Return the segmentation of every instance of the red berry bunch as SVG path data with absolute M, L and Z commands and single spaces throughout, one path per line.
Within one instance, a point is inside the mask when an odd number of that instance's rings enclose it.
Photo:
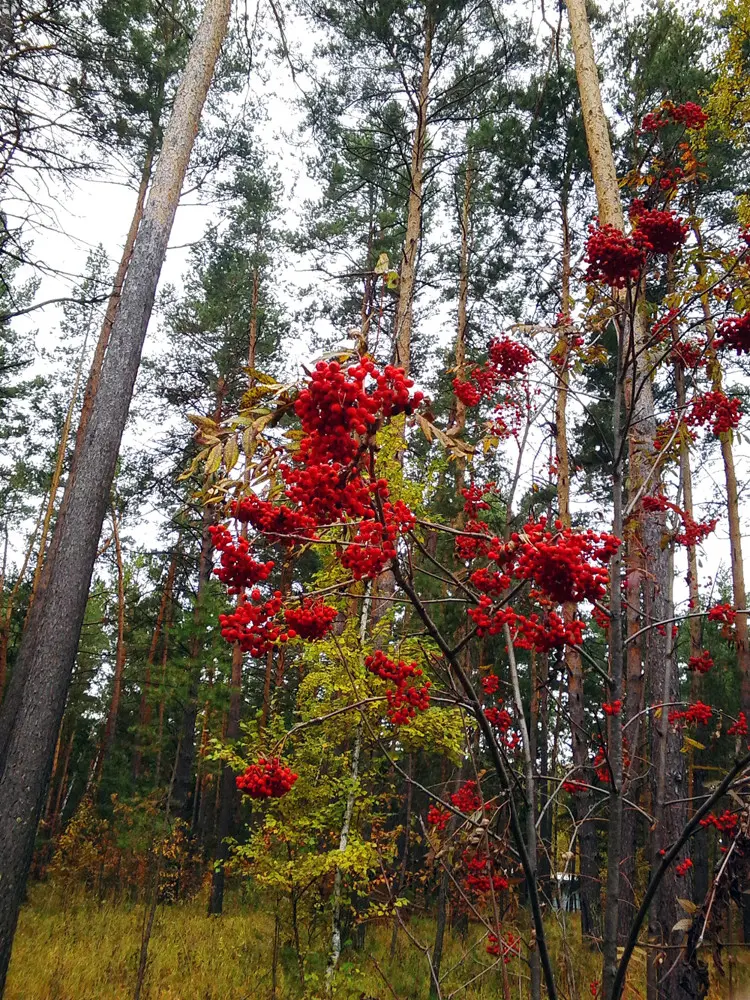
M 399 535 L 405 535 L 416 526 L 416 518 L 406 504 L 399 500 L 392 504 L 387 501 L 382 505 L 384 524 L 379 521 L 367 519 L 362 521 L 352 543 L 347 546 L 341 557 L 341 564 L 351 571 L 353 577 L 358 580 L 376 577 L 381 574 L 388 563 L 397 556 L 396 541 Z
M 727 730 L 727 735 L 744 736 L 748 735 L 748 725 L 745 713 L 740 711 L 737 721 L 730 726 Z
M 241 537 L 236 541 L 224 525 L 211 525 L 209 529 L 215 549 L 221 553 L 221 566 L 214 569 L 214 574 L 227 586 L 229 594 L 237 594 L 244 588 L 265 580 L 270 576 L 274 566 L 274 561 L 261 563 L 252 558 L 250 544 L 247 539 Z
M 693 868 L 693 863 L 690 858 L 686 858 L 680 863 L 676 866 L 675 871 L 679 877 L 683 877 L 687 875 L 689 871 Z
M 622 700 L 618 699 L 610 703 L 603 703 L 602 708 L 605 714 L 609 716 L 618 716 L 621 714 L 622 704 Z
M 499 381 L 508 381 L 524 373 L 534 360 L 534 355 L 529 349 L 520 343 L 506 336 L 491 339 L 489 346 L 489 359 Z
M 710 425 L 712 431 L 716 436 L 737 428 L 743 412 L 740 399 L 736 397 L 728 397 L 721 391 L 705 392 L 693 401 L 692 405 L 686 417 L 686 422 L 693 426 L 699 426 Z
M 502 957 L 504 964 L 508 964 L 512 958 L 520 956 L 521 952 L 521 940 L 519 936 L 511 933 L 498 939 L 497 935 L 490 933 L 488 936 L 488 944 L 486 950 L 489 955 L 496 957 Z
M 473 483 L 467 488 L 462 488 L 461 493 L 464 499 L 464 512 L 471 518 L 475 518 L 480 511 L 486 510 L 490 510 L 490 505 L 484 498 L 494 492 L 495 488 L 495 483 L 489 483 L 483 486 Z
M 683 530 L 675 535 L 675 541 L 679 544 L 691 547 L 701 544 L 715 529 L 719 519 L 715 518 L 705 522 L 696 522 L 686 514 L 683 514 Z
M 487 855 L 478 855 L 469 859 L 465 858 L 467 870 L 466 885 L 467 889 L 479 894 L 486 894 L 492 890 L 497 892 L 507 889 L 509 884 L 507 879 L 503 876 L 492 872 L 492 861 Z
M 668 718 L 669 723 L 673 725 L 693 724 L 707 726 L 712 717 L 712 710 L 710 706 L 698 701 L 691 705 L 684 711 L 680 711 L 676 710 L 669 713 Z
M 299 776 L 275 757 L 267 758 L 260 757 L 256 763 L 249 766 L 244 773 L 236 778 L 237 788 L 244 794 L 255 799 L 280 798 L 288 793 Z
M 482 401 L 482 395 L 478 387 L 470 380 L 464 381 L 458 378 L 453 378 L 452 385 L 455 396 L 467 407 L 471 408 L 476 406 Z
M 484 710 L 485 716 L 490 723 L 503 734 L 507 733 L 511 728 L 513 724 L 513 720 L 507 710 L 494 707 L 489 707 Z
M 241 650 L 256 658 L 264 656 L 277 641 L 286 642 L 290 635 L 274 620 L 282 606 L 282 594 L 277 590 L 271 599 L 264 602 L 258 589 L 251 591 L 251 601 L 241 600 L 233 613 L 220 615 L 221 635 L 230 643 L 239 643 Z
M 720 833 L 727 833 L 733 836 L 736 831 L 739 821 L 738 816 L 727 809 L 717 817 L 713 812 L 699 821 L 700 825 L 705 828 L 713 825 Z
M 480 679 L 484 693 L 489 696 L 496 694 L 499 689 L 499 683 L 500 685 L 499 677 L 495 674 L 490 674 Z
M 463 533 L 455 537 L 455 550 L 458 558 L 465 561 L 472 561 L 477 558 L 487 557 L 495 546 L 500 547 L 502 541 L 496 536 L 491 536 L 489 525 L 484 521 L 473 519 L 466 522 Z
M 447 810 L 435 805 L 430 805 L 427 815 L 427 824 L 433 826 L 439 831 L 444 831 L 450 821 L 451 813 Z
M 638 237 L 643 241 L 644 246 L 648 245 L 652 252 L 663 254 L 673 253 L 684 244 L 689 225 L 669 210 L 643 209 L 637 215 L 633 238 Z
M 733 626 L 736 620 L 736 611 L 729 603 L 718 604 L 710 608 L 707 615 L 709 621 L 718 622 L 728 625 Z
M 714 662 L 709 651 L 705 650 L 699 655 L 690 656 L 688 663 L 688 669 L 700 673 L 707 673 L 713 668 Z
M 455 792 L 451 794 L 451 802 L 455 808 L 466 814 L 475 813 L 482 805 L 482 800 L 479 794 L 477 782 L 473 780 L 468 780 Z
M 643 235 L 635 232 L 629 236 L 610 224 L 601 227 L 590 225 L 586 253 L 587 270 L 585 277 L 588 282 L 601 282 L 614 288 L 624 288 L 629 282 L 638 280 L 645 265 L 648 252 L 651 248 Z
M 304 598 L 300 607 L 288 607 L 284 609 L 284 617 L 289 638 L 299 637 L 306 640 L 315 640 L 320 639 L 330 632 L 338 613 L 336 608 L 325 605 L 322 601 L 309 598 Z
M 384 680 L 393 682 L 395 687 L 386 689 L 386 697 L 388 704 L 388 716 L 393 725 L 406 725 L 416 715 L 417 711 L 425 711 L 429 706 L 429 690 L 432 682 L 426 681 L 419 686 L 412 683 L 413 679 L 422 677 L 423 672 L 414 662 L 408 663 L 404 660 L 394 661 L 380 650 L 376 650 L 374 654 L 365 657 L 365 666 L 372 673 Z
M 675 105 L 670 101 L 663 101 L 656 111 L 648 113 L 643 119 L 641 127 L 641 132 L 654 133 L 666 127 L 670 124 L 682 124 L 687 130 L 698 131 L 703 130 L 710 116 L 697 104 L 693 102 L 686 102 L 680 105 Z
M 300 393 L 295 404 L 295 410 L 307 435 L 299 448 L 305 460 L 351 462 L 360 446 L 357 438 L 372 435 L 381 418 L 411 412 L 423 399 L 423 393 L 409 393 L 414 383 L 400 368 L 388 365 L 381 374 L 372 361 L 364 360 L 345 369 L 337 362 L 319 361 L 305 389 Z M 371 391 L 367 391 L 365 384 L 368 377 L 376 384 Z
M 717 333 L 714 343 L 717 348 L 726 347 L 733 349 L 739 355 L 750 352 L 750 311 L 742 316 L 726 318 L 718 324 Z
M 547 530 L 545 517 L 536 522 L 527 522 L 522 535 L 513 534 L 513 542 L 522 542 L 515 574 L 520 579 L 530 579 L 555 602 L 560 603 L 600 600 L 606 593 L 608 582 L 607 562 L 620 546 L 620 540 L 608 533 L 598 534 L 591 530 L 576 532 L 562 526 L 562 522 L 556 521 L 554 534 Z
M 547 611 L 542 618 L 536 612 L 529 616 L 516 615 L 515 628 L 511 630 L 516 646 L 523 649 L 534 650 L 543 653 L 562 648 L 567 645 L 580 646 L 583 641 L 584 622 L 576 618 L 566 623 L 562 617 L 553 611 Z
M 670 353 L 670 359 L 673 363 L 677 362 L 683 365 L 686 369 L 693 370 L 705 366 L 707 362 L 706 351 L 706 342 L 700 338 L 696 340 L 682 340 L 675 344 Z M 750 352 L 750 341 L 747 348 Z
M 257 531 L 265 535 L 268 542 L 272 544 L 280 542 L 291 547 L 301 537 L 312 540 L 317 537 L 314 531 L 315 521 L 312 517 L 284 505 L 262 500 L 253 493 L 232 504 L 230 509 L 232 514 L 239 522 L 251 524 Z M 298 536 L 295 540 L 284 536 Z
M 571 794 L 578 794 L 586 791 L 588 786 L 582 782 L 574 780 L 564 780 L 561 786 L 563 790 Z
M 511 577 L 507 574 L 494 571 L 484 567 L 473 572 L 470 576 L 470 581 L 475 588 L 482 593 L 499 598 L 511 585 Z

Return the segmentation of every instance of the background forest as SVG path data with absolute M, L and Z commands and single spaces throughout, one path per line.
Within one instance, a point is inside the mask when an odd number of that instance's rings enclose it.
M 0 995 L 8 1000 L 237 1000 L 241 998 L 675 1000 L 750 996 L 750 645 L 743 555 L 747 550 L 750 389 L 750 1 L 709 4 L 466 0 L 3 0 L 0 4 Z

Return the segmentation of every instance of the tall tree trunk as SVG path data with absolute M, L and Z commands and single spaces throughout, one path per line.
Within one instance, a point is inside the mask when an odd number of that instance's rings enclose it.
M 65 460 L 72 422 L 78 397 L 78 393 L 85 360 L 89 329 L 85 333 L 72 391 L 60 435 L 55 465 L 50 485 L 42 527 L 27 614 L 27 620 L 37 591 L 46 553 L 47 541 L 54 513 L 56 501 Z
M 571 300 L 570 280 L 571 276 L 571 254 L 567 195 L 562 199 L 563 247 L 561 291 L 563 324 L 560 336 L 564 339 L 563 353 L 558 373 L 555 414 L 558 511 L 560 520 L 567 529 L 572 525 L 570 506 L 570 464 L 567 433 L 567 406 L 570 383 L 570 337 L 572 332 L 569 313 Z M 592 796 L 588 791 L 581 791 L 572 798 L 580 848 L 581 935 L 590 939 L 601 936 L 601 889 L 596 826 L 590 814 Z M 568 686 L 568 710 L 570 718 L 573 763 L 581 781 L 589 783 L 592 776 L 589 763 L 590 753 L 584 706 L 584 674 L 581 654 L 575 647 L 566 646 L 564 655 Z M 570 623 L 576 616 L 576 604 L 565 603 L 562 610 L 564 622 Z
M 179 197 L 203 107 L 229 20 L 231 0 L 207 0 L 185 67 L 136 242 L 88 423 L 77 449 L 76 473 L 69 480 L 35 603 L 19 651 L 17 668 L 26 681 L 11 731 L 0 753 L 0 880 L 4 888 L 0 898 L 0 991 L 4 986 L 18 914 L 32 855 L 35 833 L 46 790 L 55 745 L 75 658 L 100 534 L 156 290 Z
M 142 765 L 142 745 L 146 728 L 151 720 L 151 676 L 166 614 L 167 608 L 171 602 L 178 556 L 178 551 L 175 547 L 171 556 L 166 579 L 158 610 L 145 667 L 144 679 L 139 707 L 139 731 L 133 761 L 133 774 L 136 781 L 140 777 Z
M 147 150 L 144 160 L 139 185 L 135 209 L 127 235 L 95 349 L 84 394 L 82 410 L 76 437 L 76 450 L 83 439 L 95 396 L 100 380 L 103 363 L 120 301 L 125 280 L 132 258 L 137 235 L 143 217 L 145 202 L 153 166 L 153 147 L 156 141 L 156 129 L 153 128 L 149 137 Z
M 237 796 L 235 774 L 230 764 L 224 764 L 221 776 L 220 805 L 217 834 L 218 841 L 212 878 L 212 885 L 208 910 L 210 915 L 222 914 L 225 882 L 225 864 L 229 856 L 229 847 L 227 840 L 231 832 L 233 814 Z M 228 742 L 236 740 L 240 734 L 243 653 L 239 643 L 234 643 L 232 650 L 229 711 L 225 736 Z M 250 316 L 248 332 L 248 391 L 252 390 L 255 384 L 255 374 L 258 332 L 259 270 L 256 266 L 253 271 Z M 248 526 L 246 521 L 241 528 L 242 537 L 247 538 Z M 244 587 L 238 596 L 238 604 L 244 600 Z M 279 661 L 282 662 L 282 651 L 279 649 Z
M 203 666 L 201 655 L 205 592 L 212 571 L 212 539 L 208 529 L 213 522 L 213 511 L 205 506 L 203 513 L 197 587 L 193 616 L 194 633 L 190 643 L 189 652 L 190 660 L 188 686 L 183 710 L 180 737 L 175 765 L 172 798 L 174 813 L 189 821 L 192 813 L 190 802 L 193 766 L 195 758 L 195 733 L 198 710 L 198 699 Z
M 407 763 L 407 780 L 403 846 L 396 892 L 397 898 L 403 890 L 405 884 L 408 865 L 413 797 L 413 784 L 412 780 L 414 767 L 414 754 L 409 752 Z M 395 914 L 390 946 L 390 956 L 392 960 L 395 954 L 399 927 L 398 914 Z
M 95 782 L 98 783 L 114 739 L 122 689 L 122 679 L 126 660 L 125 625 L 125 591 L 123 558 L 116 512 L 112 510 L 113 537 L 115 548 L 117 572 L 118 622 L 115 663 L 112 694 L 98 758 Z
M 631 307 L 630 295 L 623 293 L 620 297 L 618 376 L 622 381 L 627 408 L 625 427 L 629 456 L 628 483 L 631 497 L 645 490 L 652 472 L 654 438 L 656 425 L 651 378 L 644 348 L 647 336 L 642 316 Z M 566 0 L 589 155 L 595 184 L 600 223 L 624 230 L 624 216 L 607 121 L 604 113 L 585 0 Z M 609 760 L 614 763 L 609 815 L 607 896 L 604 929 L 603 972 L 603 997 L 610 998 L 617 967 L 617 934 L 622 882 L 620 866 L 624 858 L 634 857 L 634 845 L 623 838 L 622 737 L 623 714 L 609 718 Z M 664 514 L 646 512 L 636 503 L 628 533 L 628 608 L 636 602 L 631 586 L 634 579 L 638 582 L 638 609 L 642 628 L 664 619 L 668 571 L 662 545 Z M 633 701 L 645 679 L 663 672 L 665 642 L 652 626 L 643 636 L 642 660 L 645 665 L 645 678 L 635 677 L 635 653 L 630 649 L 629 678 L 636 691 L 628 691 L 627 714 L 634 710 Z M 619 576 L 614 573 L 619 557 L 613 561 L 611 596 L 613 613 L 610 634 L 610 698 L 623 700 L 622 672 L 623 642 L 619 619 L 615 623 L 614 604 L 621 601 Z M 619 432 L 621 416 L 618 411 L 612 415 L 615 428 L 615 494 L 619 494 L 620 522 L 613 530 L 622 538 L 622 437 Z M 637 731 L 630 735 L 632 756 L 635 761 L 640 740 Z M 632 370 L 628 370 L 628 358 L 633 358 Z M 659 923 L 666 926 L 666 918 Z
M 0 763 L 22 691 L 22 680 L 19 674 L 15 683 L 6 690 L 8 663 L 8 654 L 13 613 L 17 596 L 28 568 L 46 508 L 46 501 L 43 500 L 33 531 L 29 539 L 22 564 L 7 600 L 4 604 L 0 621 Z M 7 529 L 5 539 L 4 575 L 5 577 L 5 558 L 7 558 Z M 0 589 L 0 597 L 4 593 Z
M 521 735 L 524 769 L 524 788 L 526 803 L 526 846 L 529 862 L 529 867 L 525 877 L 530 880 L 536 880 L 537 872 L 536 793 L 536 788 L 531 741 L 526 723 L 514 649 L 509 627 L 505 625 L 504 632 L 509 663 L 511 683 L 514 697 L 515 708 Z M 530 968 L 530 1000 L 541 1000 L 541 966 L 539 949 L 533 940 L 530 944 L 529 964 Z
M 336 866 L 332 899 L 332 927 L 331 946 L 325 976 L 326 994 L 329 998 L 333 996 L 334 979 L 340 956 L 342 944 L 341 898 L 343 879 L 342 869 Z M 340 836 L 339 849 L 342 853 L 347 848 L 356 795 L 362 739 L 363 723 L 360 719 L 357 727 L 352 755 L 350 773 L 351 788 L 346 802 Z
M 424 158 L 426 145 L 434 21 L 427 11 L 424 18 L 424 45 L 422 69 L 418 91 L 411 99 L 416 116 L 416 122 L 412 146 L 410 168 L 410 187 L 408 203 L 406 228 L 401 258 L 399 294 L 395 320 L 394 343 L 394 363 L 409 373 L 411 358 L 411 332 L 417 268 L 417 262 L 422 230 L 422 204 L 424 181 Z

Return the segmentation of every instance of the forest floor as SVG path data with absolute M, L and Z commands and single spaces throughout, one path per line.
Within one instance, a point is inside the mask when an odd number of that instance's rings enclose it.
M 145 906 L 113 902 L 35 885 L 19 919 L 5 1000 L 133 1000 Z M 141 1000 L 271 1000 L 274 996 L 274 916 L 231 896 L 221 918 L 208 918 L 203 900 L 157 908 Z M 390 956 L 391 923 L 368 927 L 364 950 L 345 949 L 336 982 L 335 1000 L 426 1000 L 429 990 L 425 958 L 403 932 L 398 933 L 394 957 Z M 481 935 L 477 927 L 470 927 L 466 943 L 458 935 L 447 936 L 443 964 L 443 1000 L 455 996 L 467 1000 L 504 997 L 519 1000 L 529 994 L 520 960 L 480 975 L 489 962 L 484 943 L 472 948 Z M 281 928 L 275 966 L 276 1000 L 322 995 L 325 955 L 322 949 L 306 957 L 306 992 L 301 991 L 296 954 L 288 927 Z M 600 967 L 598 956 L 582 946 L 576 915 L 566 916 L 576 1000 L 589 1000 Z M 722 979 L 712 969 L 710 1000 L 748 1000 L 750 996 L 750 956 L 723 954 L 726 976 Z M 434 921 L 414 915 L 407 926 L 414 937 L 430 945 L 434 937 Z M 643 959 L 636 954 L 628 1000 L 645 996 Z M 551 950 L 558 961 L 562 952 L 559 922 L 550 926 Z

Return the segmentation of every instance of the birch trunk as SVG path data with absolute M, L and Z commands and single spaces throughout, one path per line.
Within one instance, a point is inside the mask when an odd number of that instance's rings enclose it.
M 4 888 L 0 898 L 0 992 L 4 986 L 20 904 L 32 856 L 35 833 L 45 795 L 54 750 L 77 649 L 100 534 L 148 324 L 179 197 L 203 107 L 229 21 L 231 0 L 207 0 L 178 90 L 136 242 L 88 423 L 77 448 L 76 473 L 69 480 L 36 600 L 19 651 L 17 667 L 26 681 L 0 767 L 0 879 Z

